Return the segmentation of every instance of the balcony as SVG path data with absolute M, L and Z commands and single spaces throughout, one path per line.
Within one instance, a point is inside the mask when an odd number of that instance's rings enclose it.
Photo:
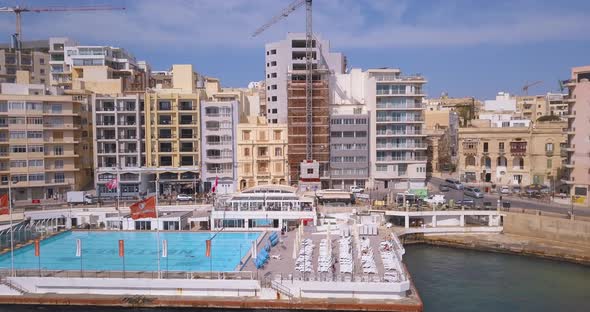
M 466 155 L 476 155 L 478 154 L 477 147 L 465 147 L 464 145 L 463 150 L 463 154 Z
M 409 157 L 411 156 L 403 157 L 395 157 L 387 156 L 385 157 L 377 157 L 377 161 L 382 162 L 399 162 L 397 161 L 404 162 L 408 161 L 406 162 L 421 161 L 419 162 L 427 161 L 427 157 L 425 156 L 419 156 Z
M 425 120 L 421 117 L 413 117 L 407 118 L 409 117 L 404 118 L 386 117 L 377 117 L 377 122 L 400 122 L 407 123 L 418 122 L 422 122 Z
M 115 140 L 115 135 L 98 135 L 97 133 L 97 140 Z
M 181 119 L 179 124 L 181 125 L 179 126 L 188 125 L 198 125 L 198 122 L 194 120 L 183 120 Z
M 113 120 L 98 120 L 96 123 L 97 126 L 115 126 L 115 121 Z
M 180 150 L 180 152 L 187 153 L 194 153 L 198 152 L 198 148 L 194 147 L 181 147 Z
M 525 142 L 511 142 L 510 145 L 510 153 L 513 155 L 525 155 L 527 151 L 527 143 Z
M 403 110 L 409 110 L 418 109 L 420 110 L 425 108 L 425 105 L 421 103 L 404 103 L 400 104 L 388 103 L 377 103 L 376 107 L 377 109 L 392 110 L 398 110 L 396 109 Z
M 396 144 L 381 144 L 377 143 L 376 147 L 378 148 L 376 149 L 425 149 L 428 147 L 427 144 L 423 143 L 416 143 Z

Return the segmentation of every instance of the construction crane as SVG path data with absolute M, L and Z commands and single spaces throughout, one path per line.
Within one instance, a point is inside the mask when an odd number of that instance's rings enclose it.
M 14 34 L 15 38 L 15 48 L 17 52 L 17 68 L 20 69 L 20 50 L 22 46 L 22 30 L 21 26 L 22 20 L 21 14 L 28 12 L 36 13 L 51 12 L 59 12 L 82 11 L 102 11 L 125 10 L 125 7 L 115 7 L 103 5 L 98 6 L 92 6 L 70 7 L 57 6 L 55 7 L 23 7 L 19 6 L 11 7 L 0 7 L 0 12 L 9 13 L 14 13 L 16 17 L 16 33 Z
M 313 104 L 312 100 L 313 58 L 313 41 L 312 18 L 312 0 L 295 0 L 278 14 L 271 19 L 271 20 L 260 27 L 251 36 L 255 37 L 283 19 L 287 17 L 293 12 L 304 5 L 306 8 L 306 52 L 305 56 L 306 60 L 306 137 L 306 157 L 308 161 L 313 159 L 312 147 L 313 131 L 313 116 L 312 112 Z
M 542 83 L 544 81 L 536 81 L 531 83 L 527 83 L 522 87 L 522 91 L 523 91 L 525 95 L 528 95 L 528 89 L 531 87 Z

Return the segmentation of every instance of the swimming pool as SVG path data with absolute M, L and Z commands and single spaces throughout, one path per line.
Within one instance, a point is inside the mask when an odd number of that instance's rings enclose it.
M 40 260 L 41 269 L 48 270 L 80 270 L 81 266 L 80 257 L 76 257 L 76 240 L 80 239 L 82 243 L 82 270 L 123 271 L 123 260 L 118 253 L 118 241 L 122 239 L 125 243 L 125 271 L 157 271 L 157 241 L 155 232 L 98 232 L 68 231 L 42 241 L 40 245 L 40 257 L 35 257 L 34 245 L 30 245 L 14 250 L 14 257 L 15 269 L 38 269 Z M 234 271 L 240 260 L 250 251 L 252 244 L 259 236 L 260 232 L 238 233 L 218 233 L 212 241 L 211 251 L 212 259 L 206 257 L 206 240 L 211 237 L 213 233 L 173 232 L 160 232 L 160 240 L 167 240 L 168 248 L 168 258 L 161 258 L 161 271 L 210 271 L 210 261 L 212 271 Z M 10 252 L 0 256 L 0 269 L 10 269 L 11 265 Z

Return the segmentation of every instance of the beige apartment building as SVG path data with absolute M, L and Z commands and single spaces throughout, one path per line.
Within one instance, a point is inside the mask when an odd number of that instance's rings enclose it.
M 569 110 L 566 116 L 568 120 L 567 125 L 567 158 L 565 162 L 565 166 L 567 170 L 564 181 L 568 185 L 569 193 L 576 202 L 588 204 L 588 194 L 590 186 L 590 125 L 589 121 L 590 117 L 590 66 L 572 67 L 571 78 L 564 83 L 569 89 L 569 94 L 565 101 L 569 103 Z
M 276 184 L 289 185 L 288 159 L 288 153 L 287 124 L 269 124 L 264 116 L 255 117 L 251 117 L 243 118 L 241 123 L 238 126 L 238 172 L 239 190 L 260 185 Z
M 160 190 L 162 194 L 185 192 L 189 189 L 196 193 L 200 178 L 200 102 L 204 95 L 201 91 L 196 89 L 197 74 L 193 70 L 192 65 L 173 65 L 172 74 L 172 88 L 159 89 L 159 88 L 152 89 L 145 94 L 144 107 L 145 113 L 146 163 L 150 171 L 156 174 L 160 184 Z
M 534 121 L 538 118 L 545 115 L 549 115 L 549 108 L 547 103 L 546 96 L 542 95 L 532 95 L 530 96 L 516 96 L 516 105 L 517 111 L 521 113 L 523 118 L 528 119 Z
M 490 182 L 498 185 L 525 186 L 532 184 L 544 184 L 559 192 L 559 180 L 561 169 L 561 146 L 565 139 L 562 129 L 566 126 L 565 122 L 557 121 L 533 122 L 529 126 L 515 127 L 492 127 L 483 120 L 478 127 L 459 128 L 459 155 L 458 170 L 463 181 L 472 182 Z
M 425 117 L 425 132 L 427 135 L 426 139 L 428 143 L 427 153 L 427 173 L 437 177 L 440 177 L 444 171 L 448 172 L 455 168 L 457 155 L 458 134 L 459 122 L 459 116 L 457 112 L 449 110 L 426 110 L 424 115 Z
M 1 84 L 0 105 L 0 176 L 2 193 L 8 190 L 8 181 L 14 181 L 11 185 L 15 200 L 29 201 L 64 196 L 66 191 L 79 189 L 91 181 L 91 176 L 85 171 L 81 171 L 79 165 L 80 153 L 90 153 L 90 150 L 83 150 L 76 148 L 81 140 L 80 102 L 71 96 L 59 94 L 57 89 L 47 89 L 41 84 L 29 84 L 29 72 L 19 70 L 15 83 L 5 83 Z

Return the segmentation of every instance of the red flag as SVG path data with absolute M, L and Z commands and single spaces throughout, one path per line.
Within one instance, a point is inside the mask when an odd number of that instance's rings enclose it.
M 5 195 L 0 196 L 0 215 L 2 215 L 9 214 L 10 212 L 9 202 L 9 198 L 8 194 L 3 194 Z
M 34 242 L 35 256 L 38 257 L 40 256 L 40 242 L 37 238 Z
M 124 252 L 125 254 L 124 249 L 125 249 L 124 246 L 124 240 L 119 240 L 119 257 L 124 257 Z
M 153 196 L 148 198 L 141 201 L 135 203 L 129 207 L 131 211 L 131 219 L 135 220 L 143 218 L 157 218 L 156 211 L 156 200 L 155 196 Z
M 105 184 L 108 190 L 113 190 L 118 188 L 118 180 L 116 177 Z
M 218 183 L 218 177 L 216 177 L 215 181 L 211 190 L 213 194 L 214 193 L 215 193 L 217 189 Z
M 211 257 L 211 240 L 209 239 L 210 240 L 206 240 L 206 257 Z

